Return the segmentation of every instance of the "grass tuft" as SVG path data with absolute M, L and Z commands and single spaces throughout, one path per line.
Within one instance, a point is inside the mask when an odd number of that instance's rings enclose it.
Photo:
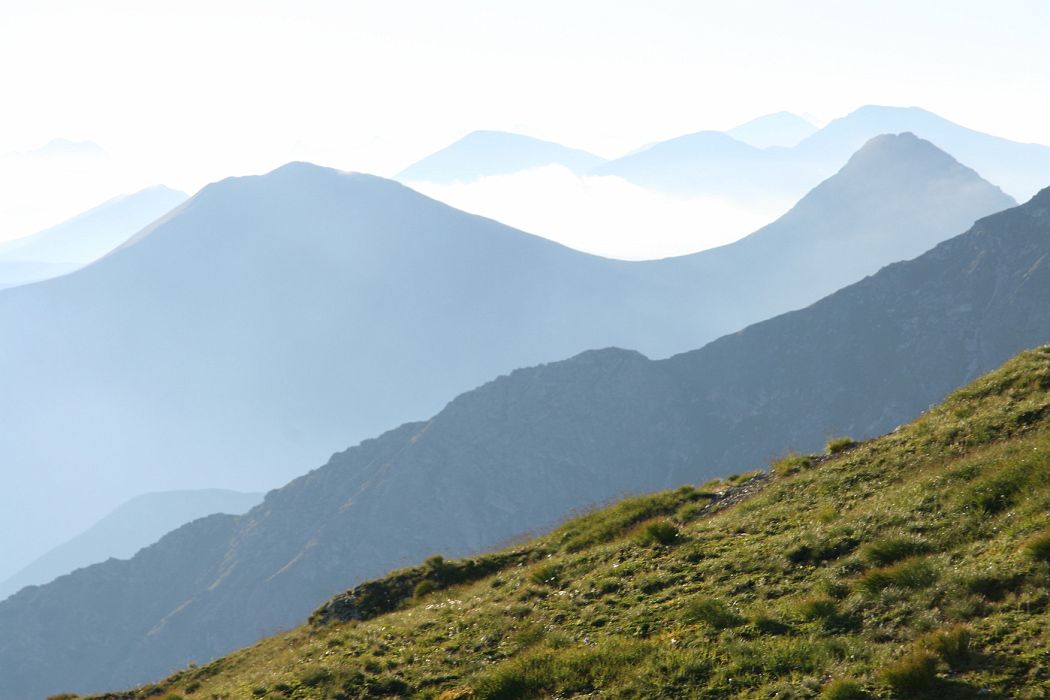
M 964 667 L 971 660 L 971 632 L 965 625 L 957 625 L 950 628 L 934 631 L 920 637 L 916 642 L 917 649 L 924 650 L 934 653 L 953 669 L 957 670 Z
M 727 629 L 741 624 L 745 621 L 723 602 L 713 598 L 705 597 L 693 601 L 687 605 L 682 615 L 682 620 L 687 623 L 703 623 L 715 629 Z
M 836 679 L 826 685 L 819 696 L 821 700 L 866 700 L 871 697 L 864 689 L 862 685 L 854 680 L 846 679 Z
M 791 475 L 812 467 L 814 463 L 813 456 L 790 453 L 788 455 L 777 460 L 770 466 L 770 471 L 777 476 L 782 477 Z
M 1040 562 L 1050 563 L 1050 530 L 1047 530 L 1029 539 L 1024 543 L 1023 548 L 1024 552 L 1033 559 Z
M 857 583 L 857 589 L 872 596 L 891 586 L 904 589 L 918 589 L 925 588 L 933 584 L 936 579 L 936 573 L 932 566 L 924 559 L 915 557 L 893 565 L 872 570 L 863 575 Z
M 913 652 L 888 666 L 882 671 L 881 678 L 897 696 L 908 698 L 924 693 L 932 689 L 936 680 L 938 657 L 930 651 L 921 650 Z
M 872 566 L 886 566 L 916 555 L 926 553 L 929 548 L 925 543 L 912 538 L 902 537 L 887 537 L 865 544 L 859 551 L 861 557 Z
M 665 520 L 657 520 L 647 524 L 643 527 L 639 536 L 639 540 L 645 544 L 653 544 L 667 546 L 678 544 L 682 538 L 679 528 L 669 521 Z
M 850 437 L 846 436 L 839 437 L 830 439 L 826 444 L 826 452 L 830 455 L 836 455 L 851 449 L 857 445 L 858 443 Z

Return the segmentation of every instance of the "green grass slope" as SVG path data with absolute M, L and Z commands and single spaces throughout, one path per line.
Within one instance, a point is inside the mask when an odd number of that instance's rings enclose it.
M 624 501 L 575 519 L 543 537 L 479 559 L 447 563 L 439 557 L 345 593 L 319 609 L 307 624 L 201 667 L 192 667 L 160 683 L 107 698 L 245 699 L 407 697 L 430 698 L 775 698 L 1050 697 L 1050 346 L 1024 353 L 895 432 L 860 445 L 838 442 L 829 456 L 788 456 L 764 472 Z

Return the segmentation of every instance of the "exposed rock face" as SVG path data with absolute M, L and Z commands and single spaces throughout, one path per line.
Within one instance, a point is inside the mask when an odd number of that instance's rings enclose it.
M 457 398 L 429 421 L 407 424 L 334 456 L 328 464 L 269 494 L 263 503 L 242 517 L 210 517 L 177 530 L 129 561 L 99 564 L 40 588 L 29 588 L 0 605 L 0 663 L 5 675 L 0 697 L 11 700 L 73 689 L 80 691 L 126 686 L 153 678 L 190 661 L 200 662 L 303 620 L 317 605 L 356 582 L 437 553 L 454 556 L 484 550 L 531 529 L 545 528 L 577 509 L 628 493 L 701 481 L 715 474 L 752 468 L 789 449 L 813 450 L 829 435 L 848 433 L 859 439 L 895 427 L 961 385 L 1024 348 L 1050 342 L 1050 189 L 1026 205 L 982 220 L 974 228 L 910 262 L 896 264 L 805 309 L 751 327 L 692 352 L 654 363 L 638 353 L 614 349 L 586 352 L 569 360 L 518 370 Z

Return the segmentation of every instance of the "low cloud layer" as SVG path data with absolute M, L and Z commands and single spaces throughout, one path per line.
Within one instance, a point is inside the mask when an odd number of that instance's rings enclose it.
M 547 166 L 509 175 L 488 177 L 473 183 L 444 185 L 425 182 L 405 182 L 413 189 L 460 209 L 495 219 L 506 224 L 580 250 L 608 257 L 633 260 L 659 258 L 691 253 L 734 241 L 756 230 L 784 213 L 794 203 L 785 201 L 742 203 L 716 196 L 674 196 L 640 187 L 614 176 L 577 176 L 562 166 Z

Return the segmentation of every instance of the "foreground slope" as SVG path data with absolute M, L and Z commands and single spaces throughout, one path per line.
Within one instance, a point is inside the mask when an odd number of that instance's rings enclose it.
M 354 589 L 322 606 L 310 623 L 202 667 L 187 670 L 155 685 L 105 698 L 183 697 L 308 699 L 390 697 L 501 699 L 555 697 L 848 697 L 1040 698 L 1050 680 L 1050 637 L 1046 628 L 1050 566 L 1050 346 L 1025 353 L 964 389 L 908 426 L 834 456 L 792 457 L 773 464 L 773 474 L 758 474 L 632 499 L 568 522 L 549 535 L 499 553 L 457 563 L 435 559 Z
M 914 255 L 1012 203 L 1003 193 L 927 142 L 903 134 L 875 139 L 782 219 L 734 246 L 665 261 L 630 263 L 594 257 L 444 206 L 390 181 L 295 163 L 262 177 L 235 178 L 211 186 L 113 254 L 67 277 L 0 292 L 0 328 L 17 329 L 0 347 L 0 456 L 8 479 L 0 493 L 0 578 L 8 575 L 138 492 L 207 487 L 260 490 L 282 483 L 346 446 L 398 424 L 435 414 L 450 397 L 512 369 L 571 356 L 589 348 L 617 345 L 659 356 L 693 348 L 755 321 L 807 304 L 891 262 Z
M 574 510 L 632 492 L 660 489 L 758 466 L 787 449 L 813 450 L 829 435 L 848 431 L 861 438 L 889 430 L 1020 350 L 1050 341 L 1050 193 L 1049 189 L 1025 205 L 982 220 L 974 228 L 910 262 L 897 264 L 808 308 L 750 328 L 696 351 L 655 363 L 632 351 L 609 349 L 511 373 L 457 398 L 429 421 L 408 424 L 332 457 L 328 464 L 267 495 L 263 503 L 242 517 L 211 517 L 179 529 L 130 560 L 93 566 L 0 603 L 0 629 L 18 631 L 0 642 L 0 667 L 19 669 L 0 690 L 4 699 L 69 689 L 92 690 L 144 681 L 191 661 L 203 661 L 300 621 L 312 607 L 351 583 L 438 552 L 456 556 L 488 549 L 524 532 L 548 527 Z M 56 653 L 66 661 L 58 670 L 49 661 Z

